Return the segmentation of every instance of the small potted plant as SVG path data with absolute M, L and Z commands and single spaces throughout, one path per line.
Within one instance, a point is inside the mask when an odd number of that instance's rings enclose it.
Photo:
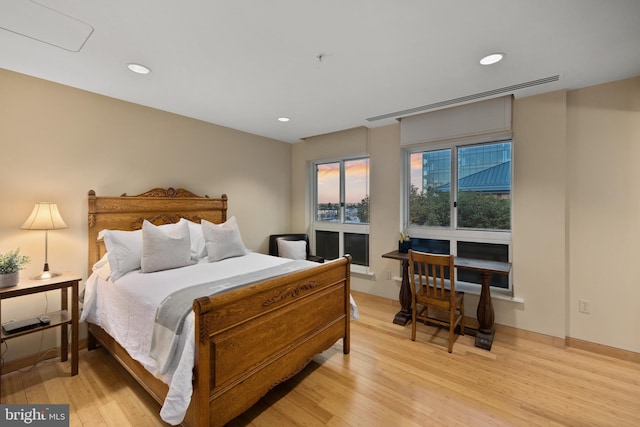
M 23 269 L 26 264 L 30 262 L 29 256 L 19 255 L 19 248 L 13 251 L 10 251 L 4 254 L 0 254 L 0 288 L 12 287 L 17 285 L 19 280 L 19 271 Z
M 404 233 L 400 232 L 398 251 L 402 253 L 407 253 L 410 248 L 412 247 L 410 237 Z

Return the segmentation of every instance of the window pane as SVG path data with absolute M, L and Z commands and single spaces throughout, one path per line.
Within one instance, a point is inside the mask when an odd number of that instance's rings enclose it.
M 511 142 L 488 144 L 458 148 L 458 173 L 457 220 L 458 228 L 486 229 L 497 230 L 510 230 L 511 160 Z
M 348 233 L 344 233 L 344 253 L 351 255 L 353 264 L 365 266 L 369 266 L 369 254 L 368 250 L 369 244 L 369 236 L 366 234 Z
M 328 260 L 335 259 L 339 257 L 339 232 L 321 231 L 316 231 L 315 236 L 316 237 L 315 244 L 316 248 L 315 251 L 315 255 L 323 257 Z
M 428 239 L 416 238 L 412 238 L 411 241 L 412 245 L 412 249 L 417 251 L 438 254 L 450 254 L 450 240 Z
M 508 244 L 497 244 L 459 241 L 457 244 L 457 257 L 481 259 L 505 262 L 509 262 L 508 248 Z M 480 272 L 461 269 L 458 269 L 457 275 L 458 280 L 473 283 L 481 284 L 481 277 Z M 508 289 L 509 285 L 508 275 L 498 274 L 492 274 L 490 284 L 491 286 L 501 288 Z
M 336 163 L 318 164 L 316 168 L 317 196 L 316 205 L 316 221 L 323 221 L 338 222 L 340 218 L 339 216 L 340 202 L 340 162 L 334 162 Z
M 450 214 L 451 210 L 450 199 L 451 155 L 451 149 L 430 151 L 410 154 L 410 171 L 411 181 L 409 197 L 409 221 L 411 225 L 445 227 L 450 226 Z
M 344 162 L 345 168 L 345 222 L 350 223 L 369 223 L 369 159 L 359 159 Z

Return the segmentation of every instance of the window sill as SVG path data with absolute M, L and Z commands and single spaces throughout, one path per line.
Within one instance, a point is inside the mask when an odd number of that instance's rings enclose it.
M 352 275 L 363 278 L 370 279 L 374 278 L 374 273 L 371 271 L 366 267 L 358 265 L 353 265 L 352 263 L 350 271 Z
M 518 297 L 512 296 L 505 292 L 491 288 L 491 298 L 494 300 L 502 300 L 522 304 L 524 303 L 524 299 Z M 472 295 L 480 295 L 481 289 L 479 285 L 470 285 L 456 282 L 456 288 L 459 290 Z M 402 278 L 398 276 L 394 276 L 393 280 L 400 284 L 402 283 Z

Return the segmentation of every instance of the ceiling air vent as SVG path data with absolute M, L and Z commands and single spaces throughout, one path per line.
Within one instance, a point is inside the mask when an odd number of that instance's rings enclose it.
M 0 0 L 0 29 L 5 30 L 24 37 L 72 52 L 79 52 L 95 29 L 88 24 L 51 8 L 32 1 L 16 0 Z
M 555 82 L 559 80 L 559 75 L 553 76 L 509 86 L 452 99 L 422 106 L 394 112 L 368 118 L 366 120 L 370 122 L 391 118 L 411 115 L 417 113 L 440 108 L 452 105 L 496 95 L 513 92 L 519 89 Z

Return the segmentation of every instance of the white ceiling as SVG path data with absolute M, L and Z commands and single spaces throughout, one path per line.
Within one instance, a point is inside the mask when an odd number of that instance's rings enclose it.
M 291 143 L 307 137 L 359 126 L 373 127 L 393 123 L 397 112 L 498 90 L 520 97 L 566 88 L 573 89 L 640 75 L 640 0 L 250 0 L 37 0 L 0 0 L 0 61 L 0 67 L 93 92 Z M 507 53 L 505 60 L 494 66 L 479 66 L 480 57 L 496 51 Z M 153 70 L 146 76 L 132 74 L 125 65 L 132 62 L 142 63 Z M 503 89 L 559 75 L 558 80 L 520 89 Z M 276 121 L 279 116 L 291 117 L 287 124 Z M 393 116 L 385 119 L 366 120 L 383 115 Z

